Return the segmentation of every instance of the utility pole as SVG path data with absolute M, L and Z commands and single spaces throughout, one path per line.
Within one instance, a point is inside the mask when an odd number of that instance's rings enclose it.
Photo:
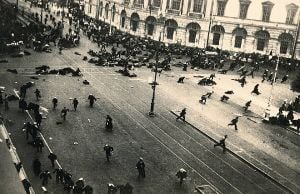
M 43 10 L 44 2 L 45 1 L 41 0 L 41 11 L 40 16 L 41 14 L 40 18 L 41 16 L 41 22 L 43 25 L 43 19 L 42 21 L 43 17 Z
M 155 115 L 154 113 L 155 97 L 156 88 L 157 82 L 156 83 L 157 77 L 158 63 L 159 57 L 158 59 L 159 55 L 158 51 L 156 51 L 156 56 L 155 71 L 155 75 L 154 80 L 152 84 L 152 88 L 153 90 L 151 104 L 149 115 L 149 116 L 153 116 Z M 160 43 L 160 37 L 159 39 L 159 45 Z
M 212 0 L 211 5 L 211 7 L 209 19 L 209 24 L 207 37 L 206 46 L 207 48 L 209 46 L 209 42 L 211 27 L 212 22 L 213 8 L 214 4 L 214 0 Z
M 294 41 L 293 49 L 292 53 L 292 57 L 291 57 L 293 61 L 295 59 L 295 55 L 297 47 L 298 40 L 300 32 L 300 13 L 299 11 L 298 17 L 298 21 L 296 31 L 297 29 L 296 33 L 296 37 Z
M 159 50 L 156 51 L 156 56 L 155 71 L 154 82 L 153 80 L 152 87 L 153 91 L 152 96 L 151 105 L 150 109 L 149 116 L 153 116 L 155 115 L 154 110 L 155 100 L 155 96 L 157 81 L 157 74 L 159 59 Z M 159 17 L 161 25 L 163 23 L 165 18 L 161 16 Z M 160 46 L 161 40 L 161 31 L 159 37 L 159 42 L 158 42 Z

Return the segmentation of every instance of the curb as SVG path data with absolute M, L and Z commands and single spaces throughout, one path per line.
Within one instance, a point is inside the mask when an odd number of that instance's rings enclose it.
M 256 171 L 257 171 L 265 177 L 269 179 L 271 181 L 276 185 L 283 189 L 289 193 L 294 194 L 296 194 L 298 189 L 296 189 L 296 191 L 293 190 L 287 186 L 286 185 L 286 184 L 290 184 L 289 182 L 285 182 L 278 180 L 272 176 L 264 170 L 257 166 L 234 151 L 233 150 L 226 147 L 226 150 L 233 155 L 243 162 Z M 196 130 L 209 139 L 215 143 L 216 143 L 218 142 L 219 141 L 210 136 L 206 133 L 192 124 L 186 121 L 184 122 Z M 170 113 L 176 116 L 179 116 L 174 111 L 170 110 Z
M 1 121 L 0 126 L 0 131 L 2 134 L 4 139 L 5 139 L 8 149 L 9 153 L 10 153 L 12 162 L 16 165 L 15 166 L 19 164 L 21 162 L 16 150 L 16 149 L 13 143 L 12 142 L 11 137 L 10 139 L 9 134 L 3 122 L 4 121 Z M 23 183 L 22 181 L 25 180 L 29 180 L 23 167 L 22 165 L 18 173 L 20 181 Z M 31 187 L 28 189 L 30 190 L 30 194 L 36 194 L 31 185 Z

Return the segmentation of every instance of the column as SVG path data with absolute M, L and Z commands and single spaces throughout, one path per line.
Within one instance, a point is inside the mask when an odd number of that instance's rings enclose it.
M 183 6 L 183 10 L 182 8 L 183 12 L 182 10 L 182 15 L 187 15 L 190 10 L 189 9 L 191 4 L 193 0 L 187 0 L 189 1 L 183 0 L 181 1 L 184 1 Z
M 132 7 L 134 3 L 134 0 L 130 0 L 129 7 Z
M 162 0 L 161 3 L 162 4 L 161 7 L 161 12 L 164 13 L 166 12 L 167 4 L 168 0 Z
M 144 9 L 148 9 L 149 7 L 149 3 L 150 5 L 151 0 L 144 0 Z

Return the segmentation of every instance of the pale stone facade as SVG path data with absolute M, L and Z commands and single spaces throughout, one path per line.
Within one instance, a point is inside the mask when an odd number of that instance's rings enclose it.
M 121 0 L 110 1 L 104 0 L 85 0 L 85 13 L 89 16 L 104 21 L 121 30 L 137 36 L 148 37 L 168 43 L 178 43 L 189 46 L 202 48 L 208 45 L 222 49 L 240 52 L 256 52 L 264 54 L 272 52 L 284 56 L 289 57 L 293 54 L 295 42 L 300 42 L 300 38 L 296 41 L 300 12 L 300 0 Z M 300 58 L 300 43 L 296 48 L 295 53 L 295 57 Z

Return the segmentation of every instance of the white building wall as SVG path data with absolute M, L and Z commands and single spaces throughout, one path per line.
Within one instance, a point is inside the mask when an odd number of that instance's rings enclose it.
M 206 0 L 204 9 L 205 17 L 201 18 L 194 18 L 189 16 L 189 13 L 192 9 L 192 4 L 188 6 L 189 0 L 183 0 L 182 9 L 182 13 L 179 15 L 170 14 L 167 10 L 167 0 L 161 0 L 162 4 L 159 10 L 152 10 L 151 16 L 153 16 L 158 20 L 161 14 L 166 19 L 174 19 L 178 24 L 178 28 L 174 35 L 173 40 L 168 40 L 166 37 L 166 28 L 159 25 L 155 26 L 153 36 L 150 37 L 158 41 L 160 33 L 162 36 L 161 40 L 170 43 L 175 43 L 179 42 L 185 45 L 199 47 L 201 48 L 206 46 L 207 37 L 209 29 L 210 13 L 211 7 L 213 2 L 213 10 L 212 23 L 211 27 L 217 24 L 223 26 L 225 30 L 225 34 L 221 38 L 219 46 L 214 46 L 222 49 L 235 51 L 238 52 L 259 52 L 265 54 L 275 49 L 279 53 L 280 44 L 277 37 L 284 32 L 292 34 L 295 40 L 300 11 L 300 0 L 270 0 L 270 2 L 274 3 L 270 17 L 270 22 L 262 22 L 262 3 L 268 0 L 251 0 L 246 19 L 239 19 L 240 0 L 228 0 L 223 17 L 216 16 L 217 10 L 217 0 Z M 135 8 L 133 4 L 134 0 L 130 0 L 130 5 L 124 7 L 123 0 L 117 0 L 110 3 L 110 8 L 115 1 L 116 10 L 115 19 L 111 24 L 119 29 L 121 20 L 120 15 L 122 10 L 125 8 L 127 15 L 125 25 L 121 30 L 128 32 L 135 35 L 145 37 L 146 33 L 145 20 L 150 15 L 148 3 L 151 0 L 144 0 L 144 8 Z M 267 30 L 270 34 L 270 40 L 264 51 L 257 51 L 255 33 L 260 30 Z M 235 37 L 232 32 L 236 27 L 242 27 L 246 29 L 248 35 L 243 40 L 241 48 L 234 48 L 234 43 Z M 188 41 L 189 35 L 186 27 L 190 22 L 195 22 L 199 24 L 201 28 L 196 37 L 196 43 L 189 43 Z M 292 25 L 285 24 L 287 14 L 287 10 L 286 6 L 292 3 L 299 6 Z M 135 12 L 138 14 L 140 18 L 139 29 L 135 32 L 130 31 L 130 15 Z M 97 12 L 97 0 L 92 0 L 93 7 L 91 13 L 88 12 L 88 8 L 89 0 L 85 0 L 85 13 L 91 17 L 95 17 Z M 102 16 L 99 20 L 104 20 L 106 1 L 103 1 L 103 7 Z M 211 32 L 209 39 L 209 45 L 212 45 L 213 34 Z M 300 57 L 300 45 L 298 45 L 299 51 L 296 52 L 298 57 Z M 111 11 L 109 11 L 109 17 L 111 17 Z M 107 20 L 104 22 L 109 23 Z

